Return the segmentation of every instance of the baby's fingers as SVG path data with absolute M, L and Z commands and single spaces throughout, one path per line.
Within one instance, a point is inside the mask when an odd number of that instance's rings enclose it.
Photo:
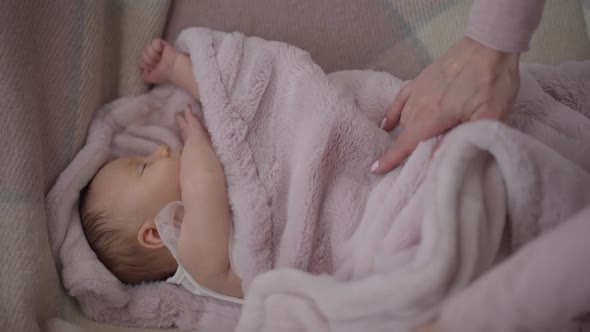
M 192 107 L 189 103 L 185 109 L 184 114 L 185 119 L 187 123 L 187 126 L 191 129 L 196 129 L 199 131 L 206 131 L 205 127 L 204 127 L 199 119 L 193 114 L 192 109 Z
M 167 43 L 165 40 L 161 39 L 153 39 L 150 46 L 156 52 L 161 54 L 164 48 Z
M 175 114 L 175 117 L 180 130 L 181 137 L 184 143 L 187 141 L 188 137 L 188 126 L 183 114 L 179 112 Z
M 161 57 L 164 47 L 166 44 L 165 40 L 159 39 L 154 39 L 148 44 L 150 45 L 146 46 L 144 52 L 152 61 L 157 62 L 161 59 Z
M 189 136 L 194 135 L 200 136 L 204 138 L 209 141 L 210 140 L 210 136 L 208 131 L 199 118 L 198 118 L 193 114 L 191 105 L 189 104 L 184 112 L 184 117 L 187 124 L 187 131 Z
M 184 117 L 188 125 L 196 125 L 198 121 L 192 112 L 192 107 L 189 103 L 185 108 L 184 113 Z

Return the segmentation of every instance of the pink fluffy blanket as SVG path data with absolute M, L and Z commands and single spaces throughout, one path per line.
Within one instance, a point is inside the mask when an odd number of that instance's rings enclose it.
M 436 151 L 436 138 L 422 143 L 404 165 L 385 176 L 370 175 L 370 165 L 396 138 L 379 129 L 378 125 L 403 82 L 387 74 L 367 71 L 340 72 L 326 75 L 305 52 L 286 44 L 196 28 L 184 30 L 176 44 L 190 55 L 202 95 L 201 110 L 227 178 L 229 196 L 238 238 L 235 270 L 242 278 L 246 296 L 243 307 L 189 294 L 179 287 L 163 283 L 124 286 L 95 258 L 82 233 L 77 206 L 79 190 L 86 185 L 98 168 L 112 156 L 146 153 L 162 142 L 177 150 L 181 145 L 173 114 L 194 100 L 174 87 L 164 86 L 141 96 L 120 99 L 100 109 L 89 131 L 87 143 L 60 177 L 47 198 L 52 249 L 61 272 L 63 284 L 90 318 L 121 325 L 169 326 L 210 331 L 408 331 L 434 317 L 446 298 L 469 284 L 520 245 L 571 216 L 590 201 L 590 132 L 589 107 L 590 71 L 588 63 L 572 63 L 555 68 L 528 66 L 521 71 L 522 87 L 509 125 L 487 121 L 463 125 L 448 133 Z

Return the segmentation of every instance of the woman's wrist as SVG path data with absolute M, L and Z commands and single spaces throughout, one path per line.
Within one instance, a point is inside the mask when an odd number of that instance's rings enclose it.
M 469 54 L 474 58 L 483 63 L 500 64 L 507 66 L 507 68 L 513 70 L 517 70 L 520 58 L 520 53 L 511 53 L 498 50 L 488 47 L 466 36 L 459 42 L 464 44 L 469 50 Z
M 468 37 L 464 37 L 451 47 L 447 53 L 440 58 L 444 74 L 448 79 L 452 79 L 468 68 L 472 71 L 476 66 L 482 74 L 492 80 L 499 75 L 518 75 L 519 58 L 521 54 L 504 52 L 488 47 Z

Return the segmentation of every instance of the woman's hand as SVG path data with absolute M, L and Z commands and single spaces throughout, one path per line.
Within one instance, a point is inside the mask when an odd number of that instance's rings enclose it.
M 384 130 L 390 131 L 399 124 L 401 128 L 398 138 L 389 150 L 371 167 L 371 171 L 377 174 L 383 174 L 393 169 L 413 151 L 419 142 L 440 134 L 462 122 L 480 119 L 504 119 L 511 109 L 519 88 L 519 77 L 518 68 L 519 54 L 506 53 L 490 49 L 466 37 L 453 46 L 441 57 L 429 66 L 399 92 L 381 125 Z

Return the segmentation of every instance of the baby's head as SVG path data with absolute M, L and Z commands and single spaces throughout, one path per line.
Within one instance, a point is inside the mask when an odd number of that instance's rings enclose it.
M 154 219 L 161 209 L 171 202 L 181 200 L 180 179 L 180 159 L 164 146 L 160 146 L 152 155 L 141 158 L 119 158 L 108 163 L 99 170 L 80 197 L 80 212 L 83 228 L 89 244 L 106 267 L 124 283 L 136 283 L 163 279 L 173 274 L 177 267 L 177 263 L 163 242 L 156 227 Z

